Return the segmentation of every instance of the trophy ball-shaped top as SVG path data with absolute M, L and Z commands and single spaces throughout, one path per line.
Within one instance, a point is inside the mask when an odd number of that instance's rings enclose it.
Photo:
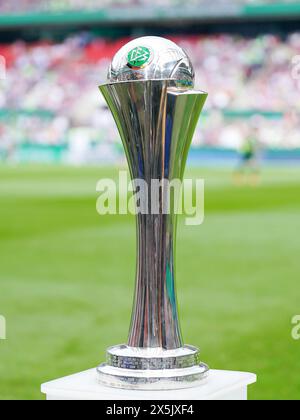
M 189 58 L 182 48 L 181 48 L 173 42 L 164 38 L 152 36 L 148 36 L 135 39 L 122 47 L 115 55 L 111 63 L 108 73 L 108 83 L 125 82 L 139 80 L 167 80 L 172 79 L 176 87 L 182 89 L 190 89 L 194 87 L 194 72 L 193 67 Z

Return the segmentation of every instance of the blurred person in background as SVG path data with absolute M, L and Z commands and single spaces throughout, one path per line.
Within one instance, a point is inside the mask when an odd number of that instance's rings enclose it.
M 261 150 L 262 146 L 260 139 L 260 134 L 259 127 L 255 125 L 252 125 L 247 136 L 245 138 L 243 142 L 239 152 L 240 156 L 240 162 L 237 169 L 234 174 L 234 180 L 237 185 L 245 185 L 258 186 L 261 180 L 260 155 Z

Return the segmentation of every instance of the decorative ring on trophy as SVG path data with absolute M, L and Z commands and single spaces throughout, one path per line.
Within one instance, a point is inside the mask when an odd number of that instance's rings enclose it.
M 192 65 L 186 53 L 173 42 L 159 37 L 143 37 L 130 42 L 120 49 L 113 59 L 108 74 L 108 83 L 99 87 L 113 115 L 123 143 L 132 179 L 142 179 L 149 185 L 153 179 L 170 181 L 183 178 L 188 152 L 197 123 L 207 97 L 206 93 L 194 90 L 194 73 Z M 127 345 L 116 346 L 107 350 L 107 362 L 98 367 L 98 377 L 100 382 L 110 386 L 133 389 L 171 389 L 192 387 L 197 385 L 207 377 L 209 368 L 200 361 L 199 350 L 191 346 L 184 346 L 179 323 L 175 285 L 175 245 L 177 218 L 172 201 L 168 215 L 164 212 L 166 196 L 162 185 L 158 199 L 160 211 L 156 214 L 137 214 L 137 268 L 135 293 L 131 323 Z M 152 204 L 150 195 L 145 197 L 150 210 Z

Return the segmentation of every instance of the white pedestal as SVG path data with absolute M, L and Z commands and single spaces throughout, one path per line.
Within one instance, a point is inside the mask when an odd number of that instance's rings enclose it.
M 180 390 L 164 391 L 143 391 L 116 389 L 101 385 L 97 381 L 97 374 L 95 369 L 90 370 L 43 384 L 41 388 L 42 393 L 46 394 L 48 400 L 247 400 L 247 387 L 256 382 L 256 375 L 249 373 L 226 371 L 211 370 L 208 378 L 198 387 Z

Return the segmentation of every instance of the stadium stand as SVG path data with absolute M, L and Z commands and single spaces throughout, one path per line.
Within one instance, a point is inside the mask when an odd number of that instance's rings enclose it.
M 216 0 L 212 2 L 208 0 L 193 0 L 187 3 L 182 8 L 182 0 L 154 0 L 150 2 L 146 0 L 24 0 L 12 0 L 8 2 L 1 0 L 0 5 L 0 27 L 25 27 L 47 25 L 65 27 L 78 24 L 89 26 L 103 24 L 117 25 L 123 23 L 129 23 L 134 26 L 142 22 L 158 26 L 164 23 L 175 22 L 199 22 L 231 20 L 244 20 L 271 19 L 292 20 L 300 16 L 300 2 L 295 0 L 277 0 L 273 1 L 267 0 Z
M 6 57 L 8 69 L 6 80 L 1 82 L 0 103 L 3 116 L 11 118 L 11 124 L 7 125 L 1 124 L 1 144 L 34 143 L 48 145 L 61 145 L 67 143 L 74 133 L 72 129 L 76 128 L 92 142 L 118 143 L 118 136 L 111 121 L 103 103 L 100 111 L 101 97 L 95 86 L 105 80 L 108 63 L 114 53 L 127 39 L 111 42 L 100 39 L 89 40 L 89 36 L 85 35 L 70 37 L 60 44 L 51 44 L 41 43 L 32 45 L 19 42 L 0 48 L 0 53 Z M 197 76 L 197 86 L 208 91 L 210 95 L 206 109 L 210 116 L 206 122 L 204 133 L 199 132 L 195 139 L 197 144 L 218 145 L 224 147 L 237 147 L 243 132 L 244 117 L 253 116 L 262 127 L 264 142 L 269 145 L 287 148 L 300 147 L 300 140 L 298 136 L 300 104 L 296 81 L 292 77 L 290 66 L 293 56 L 300 54 L 300 35 L 294 33 L 284 42 L 277 37 L 269 35 L 254 39 L 247 39 L 225 35 L 221 36 L 174 38 L 192 56 Z
M 108 7 L 137 6 L 143 6 L 149 3 L 145 0 L 43 0 L 45 1 L 37 0 L 11 0 L 8 2 L 2 0 L 0 4 L 0 11 L 4 13 L 14 13 L 38 11 L 78 10 L 85 10 L 89 9 L 93 10 Z M 243 5 L 265 5 L 285 3 L 290 4 L 296 3 L 296 0 L 263 0 L 259 1 L 247 0 L 236 0 L 232 1 L 226 0 L 215 0 L 214 3 L 218 3 L 222 5 L 229 6 L 232 4 Z M 152 6 L 174 6 L 182 4 L 181 0 L 153 0 L 151 3 Z M 210 4 L 210 0 L 195 0 L 190 3 L 196 5 Z
M 96 36 L 89 32 L 78 32 L 74 35 L 70 35 L 62 42 L 41 41 L 32 43 L 17 40 L 11 44 L 0 43 L 0 55 L 6 59 L 6 78 L 0 81 L 0 159 L 22 159 L 29 153 L 36 152 L 38 161 L 51 152 L 54 159 L 66 156 L 66 149 L 73 160 L 117 160 L 121 154 L 120 141 L 111 117 L 96 86 L 105 81 L 108 65 L 113 55 L 129 38 L 113 40 Z M 192 59 L 197 77 L 196 86 L 209 92 L 209 98 L 201 125 L 194 138 L 194 147 L 216 147 L 226 149 L 237 149 L 249 130 L 258 128 L 262 143 L 269 148 L 292 150 L 300 148 L 299 130 L 300 126 L 300 73 L 297 59 L 300 55 L 300 32 L 281 36 L 268 34 L 250 38 L 232 34 L 198 35 L 169 37 L 186 49 Z M 98 1 L 84 1 L 46 2 L 23 0 L 0 3 L 0 10 L 5 12 L 41 10 L 41 6 L 54 9 L 56 5 L 75 8 L 100 5 Z M 138 6 L 141 2 L 113 2 L 114 6 L 133 4 Z M 154 2 L 161 5 L 165 2 Z M 195 3 L 205 3 L 206 0 Z

